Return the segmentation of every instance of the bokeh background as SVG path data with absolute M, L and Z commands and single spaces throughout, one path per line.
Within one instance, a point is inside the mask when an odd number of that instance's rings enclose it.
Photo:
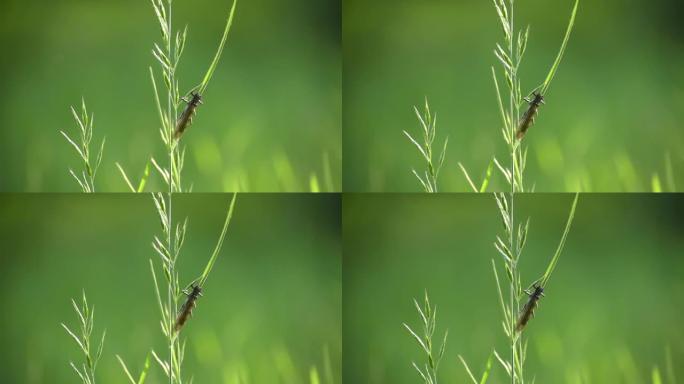
M 78 380 L 68 363 L 83 361 L 77 346 L 61 327 L 60 322 L 76 327 L 76 315 L 71 307 L 70 298 L 80 299 L 82 290 L 86 291 L 90 304 L 95 306 L 95 336 L 107 329 L 104 351 L 97 372 L 97 383 L 123 383 L 126 379 L 115 357 L 120 354 L 134 372 L 139 373 L 150 348 L 165 356 L 164 340 L 159 327 L 159 315 L 148 260 L 158 258 L 151 247 L 152 235 L 159 233 L 159 221 L 150 196 L 100 194 L 96 196 L 53 194 L 27 195 L 0 196 L 0 238 L 4 248 L 0 256 L 0 269 L 6 289 L 4 314 L 0 318 L 0 342 L 7 347 L 0 354 L 2 381 L 8 383 L 72 383 Z M 239 195 L 228 236 L 192 318 L 183 330 L 187 343 L 183 372 L 197 383 L 308 383 L 314 369 L 322 384 L 339 383 L 341 375 L 341 282 L 340 198 L 333 195 L 264 195 Z M 187 237 L 179 262 L 181 280 L 187 282 L 200 275 L 217 240 L 231 196 L 194 194 L 173 197 L 175 218 L 189 217 Z M 164 383 L 162 371 L 153 360 L 147 383 Z
M 493 246 L 495 236 L 503 231 L 494 199 L 491 195 L 352 195 L 344 197 L 343 238 L 345 257 L 343 268 L 343 289 L 344 381 L 352 383 L 418 384 L 421 380 L 410 361 L 424 364 L 425 358 L 416 342 L 401 325 L 403 321 L 419 329 L 419 316 L 412 302 L 413 297 L 421 301 L 425 288 L 438 309 L 436 334 L 440 343 L 444 330 L 449 330 L 446 352 L 440 368 L 440 383 L 470 383 L 457 356 L 462 355 L 479 377 L 493 348 L 506 356 L 508 343 L 501 326 L 502 317 L 490 260 L 501 258 Z M 677 195 L 609 194 L 582 194 L 579 201 L 574 222 L 563 253 L 546 289 L 546 295 L 524 334 L 529 341 L 525 373 L 537 382 L 570 383 L 651 383 L 652 369 L 657 366 L 664 383 L 674 383 L 667 375 L 667 350 L 677 379 L 683 377 L 684 335 L 681 325 L 684 320 L 684 262 L 681 257 L 684 241 L 681 235 L 684 225 L 684 199 Z M 531 217 L 529 237 L 520 264 L 524 284 L 529 284 L 542 275 L 560 239 L 574 197 L 568 194 L 536 194 L 516 196 L 515 211 L 518 218 Z M 505 382 L 506 373 L 495 360 L 489 383 Z
M 424 168 L 419 154 L 402 133 L 404 129 L 418 136 L 420 128 L 411 106 L 422 106 L 426 96 L 437 115 L 438 146 L 449 135 L 449 149 L 440 182 L 443 191 L 465 191 L 470 189 L 456 163 L 461 160 L 475 179 L 481 180 L 492 157 L 508 160 L 507 149 L 499 130 L 501 125 L 490 67 L 498 64 L 492 49 L 504 39 L 492 1 L 470 0 L 345 0 L 343 4 L 344 106 L 344 191 L 418 191 L 421 186 L 409 170 Z M 581 1 L 573 34 L 563 60 L 536 123 L 524 141 L 530 146 L 526 179 L 538 191 L 652 191 L 655 174 L 662 190 L 681 189 L 684 184 L 684 59 L 684 3 L 678 0 L 630 1 Z M 531 24 L 529 45 L 520 72 L 524 92 L 530 91 L 543 81 L 559 49 L 574 1 L 517 0 L 515 20 L 519 28 Z M 494 174 L 490 190 L 504 189 L 502 175 Z M 668 168 L 672 169 L 675 187 L 667 179 Z
M 114 163 L 120 162 L 132 178 L 139 179 L 150 156 L 165 159 L 148 67 L 159 67 L 151 52 L 154 43 L 162 40 L 150 1 L 130 0 L 87 1 L 3 0 L 0 4 L 0 41 L 5 53 L 0 56 L 0 81 L 4 94 L 0 106 L 3 121 L 0 160 L 5 166 L 0 182 L 1 191 L 78 191 L 78 187 L 68 174 L 67 168 L 81 169 L 77 156 L 57 131 L 77 132 L 68 106 L 80 106 L 82 96 L 95 116 L 95 140 L 97 144 L 106 135 L 107 145 L 97 184 L 100 191 L 124 191 L 128 190 Z M 204 103 L 184 140 L 187 146 L 184 180 L 193 183 L 195 191 L 309 191 L 316 183 L 321 190 L 341 190 L 341 81 L 340 0 L 242 0 L 238 4 L 234 23 L 221 61 L 204 96 Z M 186 47 L 178 72 L 183 94 L 201 81 L 216 51 L 232 1 L 226 0 L 173 1 L 173 21 L 176 27 L 190 26 Z M 156 175 L 150 178 L 149 190 L 161 190 L 161 179 Z M 164 88 L 160 73 L 157 84 Z

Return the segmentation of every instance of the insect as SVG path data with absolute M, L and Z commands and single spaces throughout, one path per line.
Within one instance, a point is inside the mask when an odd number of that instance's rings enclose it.
M 516 331 L 518 332 L 522 331 L 529 321 L 534 315 L 534 311 L 538 305 L 539 300 L 544 296 L 544 291 L 543 287 L 535 283 L 532 287 L 534 290 L 530 292 L 529 290 L 524 291 L 529 295 L 529 300 L 525 305 L 522 310 L 516 326 Z
M 202 296 L 202 288 L 198 285 L 191 285 L 192 290 L 188 291 L 187 289 L 183 291 L 187 296 L 187 299 L 180 311 L 176 320 L 174 328 L 176 332 L 180 331 L 191 315 L 194 308 L 195 308 L 197 299 Z
M 526 132 L 534 123 L 535 118 L 541 105 L 544 104 L 544 96 L 536 91 L 532 93 L 533 98 L 531 99 L 528 97 L 524 99 L 529 103 L 528 108 L 520 120 L 519 125 L 516 136 L 519 141 L 523 138 Z
M 175 130 L 174 135 L 175 139 L 179 139 L 186 129 L 192 123 L 192 119 L 199 105 L 202 104 L 202 96 L 194 91 L 190 93 L 191 99 L 189 100 L 185 97 L 181 99 L 187 103 L 186 107 L 179 117 L 177 121 Z

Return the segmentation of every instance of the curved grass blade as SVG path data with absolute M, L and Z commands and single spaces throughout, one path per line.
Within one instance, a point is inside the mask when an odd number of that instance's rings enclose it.
M 217 51 L 213 60 L 201 84 L 200 84 L 198 93 L 203 94 L 217 66 L 223 51 L 230 30 L 232 25 L 234 13 L 236 8 L 237 0 L 234 0 L 230 12 L 223 35 Z
M 201 288 L 204 284 L 208 276 L 211 271 L 220 251 L 227 232 L 227 230 L 231 220 L 237 196 L 237 194 L 234 194 L 229 207 L 221 234 L 214 250 L 202 274 L 198 280 L 198 284 Z
M 540 280 L 540 286 L 545 287 L 551 274 L 553 271 L 558 261 L 560 255 L 562 251 L 568 234 L 573 221 L 576 207 L 578 202 L 579 194 L 576 194 L 575 196 L 567 222 L 559 244 L 552 259 L 549 264 L 543 276 Z
M 566 33 L 559 52 L 544 82 L 541 88 L 540 94 L 546 95 L 551 82 L 553 79 L 564 54 L 570 36 L 574 25 L 576 13 L 578 8 L 579 0 L 576 0 L 566 32 Z

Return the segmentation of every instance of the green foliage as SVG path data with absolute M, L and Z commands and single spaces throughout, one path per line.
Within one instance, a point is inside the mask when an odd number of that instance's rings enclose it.
M 496 233 L 508 244 L 493 197 L 474 194 L 444 194 L 440 196 L 391 194 L 383 196 L 350 196 L 345 198 L 345 259 L 345 323 L 354 325 L 345 329 L 345 376 L 353 382 L 408 384 L 422 382 L 404 362 L 420 358 L 414 341 L 406 339 L 391 323 L 412 318 L 413 312 L 401 302 L 413 291 L 421 291 L 428 281 L 431 304 L 439 295 L 448 301 L 440 304 L 438 323 L 449 328 L 449 345 L 440 367 L 439 380 L 443 383 L 474 383 L 457 356 L 463 356 L 478 383 L 493 348 L 503 360 L 510 361 L 509 338 L 502 332 L 505 309 L 509 306 L 510 281 L 504 265 L 504 258 L 492 245 Z M 664 383 L 677 382 L 668 380 L 667 359 L 663 358 L 663 346 L 670 343 L 673 372 L 678 371 L 677 361 L 682 359 L 684 339 L 680 333 L 681 316 L 674 302 L 681 293 L 677 289 L 684 264 L 679 254 L 683 243 L 680 221 L 662 215 L 681 204 L 681 198 L 675 195 L 630 194 L 616 199 L 599 194 L 580 194 L 571 228 L 536 312 L 520 335 L 520 340 L 528 344 L 524 370 L 526 383 L 556 382 L 561 383 L 614 382 L 650 383 L 651 368 L 657 364 Z M 574 201 L 574 194 L 535 194 L 515 195 L 515 231 L 517 244 L 519 222 L 524 228 L 527 216 L 531 218 L 518 269 L 523 290 L 543 276 L 557 249 Z M 511 383 L 511 378 L 494 355 L 488 383 Z M 632 351 L 635 376 L 625 376 L 616 359 L 624 348 Z M 648 332 L 635 332 L 634 324 L 653 323 Z M 523 292 L 521 306 L 528 300 Z
M 202 82 L 199 87 L 199 93 L 203 95 L 205 91 L 208 84 L 211 79 L 220 59 L 227 40 L 228 35 L 232 25 L 235 9 L 237 4 L 237 0 L 234 0 L 229 14 L 223 34 L 219 46 L 212 62 L 209 68 L 206 73 Z M 183 41 L 184 41 L 185 34 L 184 30 Z
M 103 332 L 99 346 L 95 347 L 91 342 L 91 337 L 94 326 L 94 307 L 89 307 L 86 298 L 85 292 L 83 292 L 82 303 L 80 307 L 72 298 L 72 303 L 74 310 L 78 316 L 80 333 L 78 335 L 63 323 L 61 325 L 66 331 L 76 342 L 84 356 L 85 362 L 81 364 L 80 368 L 71 361 L 70 365 L 84 384 L 95 384 L 95 373 L 97 365 L 103 352 L 104 342 L 106 331 Z
M 408 324 L 403 323 L 404 327 L 417 342 L 421 349 L 426 355 L 427 361 L 422 368 L 414 362 L 411 363 L 423 380 L 425 384 L 438 384 L 438 379 L 437 374 L 439 366 L 445 351 L 448 330 L 445 332 L 441 346 L 438 351 L 434 350 L 433 336 L 436 328 L 436 323 L 437 307 L 431 307 L 427 292 L 426 290 L 423 307 L 414 299 L 415 306 L 420 316 L 422 324 L 422 334 L 420 335 L 413 330 Z
M 459 358 L 463 365 L 469 377 L 474 384 L 486 384 L 492 367 L 492 361 L 494 354 L 493 352 L 487 360 L 485 368 L 480 380 L 477 380 L 463 357 L 459 355 Z
M 448 136 L 445 142 L 437 163 L 433 163 L 433 144 L 436 137 L 436 124 L 437 116 L 432 116 L 426 97 L 424 111 L 422 115 L 414 105 L 414 110 L 422 128 L 422 144 L 415 139 L 406 131 L 403 132 L 419 151 L 426 163 L 426 169 L 421 177 L 418 172 L 414 169 L 411 170 L 421 184 L 425 192 L 433 193 L 438 191 L 437 180 L 445 159 L 446 151 L 448 143 Z
M 467 181 L 473 192 L 477 192 L 482 193 L 486 192 L 491 178 L 492 172 L 495 162 L 495 158 L 493 158 L 486 170 L 485 175 L 481 184 L 480 187 L 477 187 L 470 176 L 468 172 L 461 162 L 458 162 L 459 167 L 463 173 Z
M 502 133 L 504 140 L 508 147 L 511 160 L 510 165 L 502 165 L 494 156 L 492 161 L 500 171 L 513 191 L 524 192 L 526 189 L 524 181 L 524 173 L 527 161 L 527 148 L 522 145 L 520 132 L 524 133 L 519 127 L 522 120 L 521 108 L 524 98 L 518 72 L 527 47 L 529 36 L 529 26 L 522 30 L 516 31 L 514 23 L 514 0 L 493 0 L 504 36 L 503 44 L 497 44 L 494 53 L 501 65 L 508 92 L 508 100 L 504 102 L 496 73 L 492 66 L 492 72 L 497 98 L 498 105 L 503 124 Z M 432 161 L 432 145 L 435 130 L 426 101 L 425 113 L 424 118 L 416 111 L 424 131 L 424 144 L 419 143 L 405 131 L 403 131 L 419 150 L 427 162 L 428 169 L 422 178 L 415 170 L 413 172 L 427 192 L 437 192 L 436 177 L 443 161 L 444 151 L 435 173 Z M 545 95 L 555 75 L 566 49 L 569 38 L 573 28 L 579 0 L 576 0 L 567 30 L 559 52 L 543 85 L 539 87 L 541 95 Z M 482 185 L 478 188 L 473 181 L 465 167 L 459 162 L 458 164 L 466 179 L 470 188 L 475 192 L 482 192 L 486 190 L 491 173 L 492 163 L 488 168 Z
M 183 287 L 180 282 L 180 276 L 177 267 L 177 262 L 186 237 L 187 225 L 187 218 L 180 224 L 176 224 L 174 229 L 173 223 L 171 195 L 167 196 L 161 193 L 153 194 L 154 202 L 161 225 L 161 235 L 154 237 L 152 245 L 160 259 L 161 270 L 164 285 L 160 285 L 155 268 L 155 263 L 150 258 L 150 266 L 155 289 L 155 293 L 161 316 L 160 323 L 163 335 L 166 339 L 169 351 L 168 359 L 161 357 L 152 349 L 152 355 L 169 379 L 171 384 L 183 382 L 182 365 L 184 359 L 186 342 L 179 340 L 180 330 L 177 326 L 177 318 L 180 309 L 179 305 L 182 301 Z M 188 286 L 196 283 L 199 287 L 203 287 L 220 252 L 232 217 L 237 195 L 234 194 L 227 212 L 225 221 L 217 243 L 201 276 L 191 282 Z
M 191 189 L 183 187 L 181 176 L 185 159 L 185 149 L 180 147 L 180 137 L 177 131 L 177 116 L 183 100 L 179 92 L 179 83 L 176 73 L 186 44 L 187 34 L 187 25 L 182 32 L 175 32 L 175 39 L 172 21 L 172 0 L 150 0 L 160 28 L 162 41 L 161 45 L 155 43 L 151 53 L 161 67 L 161 73 L 166 92 L 166 104 L 162 102 L 153 69 L 149 68 L 157 110 L 161 124 L 159 133 L 168 155 L 169 161 L 167 166 L 161 165 L 151 156 L 150 161 L 161 176 L 168 187 L 169 192 L 182 192 Z M 70 172 L 84 192 L 95 192 L 94 182 L 95 176 L 102 159 L 104 145 L 103 141 L 94 164 L 91 164 L 89 146 L 92 139 L 92 117 L 88 116 L 84 101 L 80 118 L 72 106 L 72 112 L 82 133 L 79 145 L 63 131 L 60 132 L 76 150 L 83 161 L 85 169 L 80 177 L 70 168 Z M 213 60 L 201 84 L 188 93 L 198 90 L 200 94 L 204 92 L 218 64 L 227 40 L 228 34 L 232 25 L 237 0 L 235 0 L 231 8 L 223 35 Z M 134 187 L 121 164 L 116 161 L 116 166 L 131 192 L 143 192 L 149 173 L 149 162 L 145 168 L 144 173 L 137 187 Z
M 555 268 L 566 241 L 569 232 L 573 221 L 576 207 L 578 202 L 579 194 L 576 194 L 567 220 L 566 225 L 564 230 L 559 244 L 543 276 L 540 278 L 539 283 L 542 287 L 546 287 L 551 274 Z M 525 228 L 525 233 L 527 231 Z
M 572 11 L 570 19 L 561 47 L 557 56 L 542 86 L 540 92 L 543 95 L 547 95 L 549 86 L 555 75 L 559 65 L 565 52 L 570 35 L 574 26 L 575 18 L 580 0 L 576 0 Z
M 223 227 L 216 245 L 204 270 L 202 274 L 198 280 L 198 284 L 201 288 L 205 283 L 221 250 L 227 231 L 229 225 L 232 218 L 233 212 L 237 197 L 237 194 L 233 194 L 226 216 Z
M 60 131 L 63 136 L 74 148 L 82 161 L 84 168 L 79 176 L 70 168 L 69 172 L 79 185 L 83 192 L 90 193 L 95 192 L 95 179 L 97 172 L 102 160 L 105 142 L 104 137 L 93 164 L 91 160 L 90 144 L 93 137 L 93 130 L 94 114 L 89 116 L 85 102 L 82 98 L 82 104 L 80 117 L 72 105 L 71 110 L 72 114 L 78 126 L 80 133 L 78 143 L 73 139 L 64 131 Z
M 145 380 L 146 380 L 148 371 L 150 366 L 150 355 L 148 354 L 145 361 L 144 366 L 137 380 L 135 380 L 126 365 L 122 358 L 118 355 L 116 355 L 117 359 L 125 373 L 131 384 L 144 384 Z
M 668 151 L 665 155 L 664 166 L 664 180 L 663 182 L 659 172 L 653 173 L 651 179 L 651 192 L 657 193 L 664 192 L 677 192 L 677 187 L 676 185 L 671 155 Z
M 508 282 L 508 304 L 497 270 L 497 262 L 492 259 L 492 265 L 496 282 L 499 301 L 503 315 L 502 326 L 510 344 L 511 352 L 510 358 L 503 357 L 494 351 L 497 359 L 510 377 L 513 384 L 525 382 L 524 367 L 527 354 L 527 340 L 523 339 L 521 324 L 519 317 L 527 310 L 523 306 L 522 299 L 524 293 L 519 265 L 521 256 L 528 239 L 529 218 L 523 223 L 515 225 L 514 207 L 514 192 L 508 197 L 502 193 L 495 195 L 504 230 L 504 236 L 497 236 L 494 245 L 502 259 L 503 270 Z M 554 270 L 564 246 L 573 221 L 579 195 L 576 194 L 572 204 L 568 219 L 559 244 L 542 277 L 529 286 L 538 285 L 543 288 L 547 285 L 551 274 Z

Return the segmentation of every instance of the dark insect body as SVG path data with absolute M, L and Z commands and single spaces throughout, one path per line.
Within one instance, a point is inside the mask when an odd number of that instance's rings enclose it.
M 192 289 L 190 292 L 184 291 L 184 293 L 188 296 L 186 301 L 177 317 L 174 328 L 176 332 L 180 331 L 180 330 L 184 325 L 192 314 L 192 312 L 196 305 L 196 302 L 201 295 L 202 297 L 202 288 L 198 285 L 191 285 Z
M 202 97 L 199 93 L 193 92 L 191 94 L 192 98 L 188 100 L 184 98 L 182 99 L 187 103 L 186 107 L 179 117 L 176 124 L 174 135 L 175 139 L 179 139 L 187 128 L 192 122 L 192 119 L 199 105 L 202 104 Z
M 540 93 L 535 92 L 531 95 L 535 97 L 531 99 L 527 98 L 525 99 L 529 104 L 528 108 L 520 120 L 519 125 L 517 132 L 516 137 L 519 140 L 523 138 L 527 131 L 534 123 L 535 118 L 541 105 L 544 104 L 544 96 Z
M 516 331 L 518 332 L 522 331 L 529 321 L 534 315 L 534 311 L 538 305 L 539 300 L 544 296 L 544 291 L 543 287 L 535 284 L 532 292 L 526 291 L 529 296 L 529 300 L 525 305 L 522 310 L 516 325 Z

